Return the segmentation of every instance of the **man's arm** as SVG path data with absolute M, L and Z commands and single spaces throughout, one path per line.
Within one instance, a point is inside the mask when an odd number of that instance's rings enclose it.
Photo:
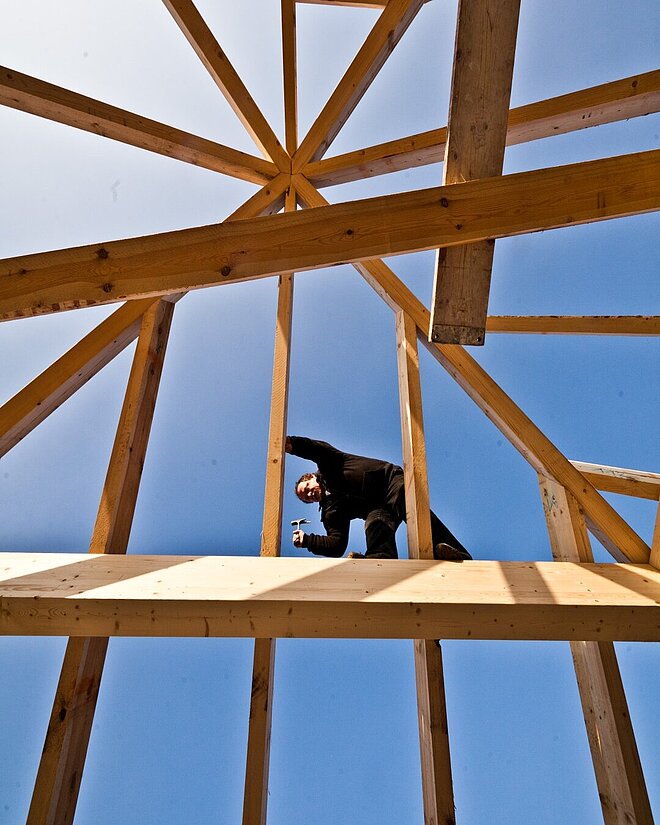
M 300 546 L 306 547 L 313 554 L 331 557 L 341 557 L 348 546 L 350 519 L 335 509 L 325 515 L 323 522 L 327 535 L 309 534 L 302 533 L 302 541 Z
M 298 436 L 287 436 L 285 443 L 285 451 L 296 456 L 313 461 L 318 465 L 322 463 L 338 462 L 343 460 L 343 453 L 328 443 Z

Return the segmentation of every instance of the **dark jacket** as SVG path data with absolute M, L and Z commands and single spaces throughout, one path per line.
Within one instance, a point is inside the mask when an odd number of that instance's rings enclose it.
M 371 511 L 389 506 L 403 487 L 403 471 L 401 467 L 381 460 L 345 453 L 325 442 L 290 435 L 292 454 L 316 462 L 321 478 L 322 493 L 320 502 L 321 520 L 328 535 L 305 534 L 302 544 L 314 554 L 338 557 L 344 553 L 348 544 L 350 521 L 355 518 L 365 519 Z

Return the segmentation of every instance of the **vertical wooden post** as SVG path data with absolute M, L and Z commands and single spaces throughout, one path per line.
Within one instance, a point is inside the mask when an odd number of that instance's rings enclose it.
M 520 0 L 459 0 L 450 107 L 444 165 L 443 184 L 457 183 L 472 179 L 501 175 L 503 167 Z M 436 342 L 483 345 L 494 251 L 494 240 L 484 240 L 477 243 L 438 249 L 429 340 Z
M 90 553 L 125 553 L 129 537 L 170 328 L 174 304 L 163 300 L 154 304 L 144 315 L 91 543 Z M 72 638 L 68 641 L 26 825 L 69 825 L 73 822 L 108 643 L 108 638 Z
M 293 292 L 293 274 L 280 275 L 279 284 L 268 450 L 261 547 L 261 556 L 276 556 L 280 555 L 284 466 L 284 446 L 286 431 Z M 243 825 L 266 825 L 274 671 L 275 639 L 255 637 L 244 795 Z M 295 209 L 295 192 L 288 190 L 285 209 Z
M 613 643 L 579 641 L 570 643 L 605 825 L 654 825 L 646 787 Z M 583 514 L 573 496 L 554 480 L 539 474 L 541 494 L 554 559 L 559 561 L 592 562 L 593 558 Z
M 399 309 L 396 313 L 396 328 L 399 392 L 401 417 L 409 556 L 413 558 L 433 559 L 433 552 L 423 420 L 416 323 L 404 312 Z M 423 797 L 425 825 L 448 825 L 455 822 L 453 791 L 441 649 L 439 641 L 418 639 L 414 641 L 414 648 Z

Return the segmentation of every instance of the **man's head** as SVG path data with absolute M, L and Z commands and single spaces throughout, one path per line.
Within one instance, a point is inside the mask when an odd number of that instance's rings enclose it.
M 302 502 L 306 503 L 319 502 L 321 497 L 321 486 L 316 473 L 304 473 L 295 484 L 295 491 L 296 495 Z

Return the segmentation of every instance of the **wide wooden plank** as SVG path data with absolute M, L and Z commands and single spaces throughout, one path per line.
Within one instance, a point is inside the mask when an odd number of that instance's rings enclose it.
M 409 558 L 431 560 L 433 553 L 426 458 L 416 324 L 400 309 L 396 315 L 396 335 L 398 375 L 405 485 L 407 534 Z M 439 641 L 418 638 L 414 643 L 414 654 L 424 814 L 425 823 L 454 823 L 454 801 L 441 649 Z
M 593 335 L 647 336 L 660 336 L 660 316 L 650 316 L 637 315 L 633 316 L 488 316 L 485 329 L 490 333 Z
M 383 66 L 423 4 L 423 0 L 390 0 L 333 93 L 313 124 L 293 157 L 292 172 L 301 172 L 311 160 L 318 160 L 324 154 Z
M 648 794 L 613 642 L 572 641 L 571 648 L 605 825 L 620 825 L 632 822 L 642 825 L 652 825 L 653 821 Z M 594 561 L 583 516 L 575 499 L 553 480 L 539 476 L 540 488 L 553 556 L 557 560 L 565 562 Z
M 4 105 L 170 157 L 258 184 L 264 184 L 278 173 L 278 168 L 271 162 L 113 106 L 5 67 L 0 67 L 0 102 Z
M 660 500 L 660 474 L 630 469 L 621 468 L 584 462 L 572 461 L 573 466 L 580 471 L 583 475 L 596 489 L 626 495 L 653 500 Z
M 0 632 L 4 635 L 200 636 L 231 637 L 419 638 L 660 641 L 660 571 L 649 565 L 474 561 L 457 563 L 420 560 L 372 560 L 211 556 L 199 557 L 23 553 L 0 553 Z
M 514 108 L 509 113 L 506 144 L 514 145 L 648 114 L 660 111 L 660 69 Z M 329 186 L 444 161 L 447 135 L 447 126 L 327 158 L 307 164 L 305 175 L 317 187 Z
M 459 0 L 448 125 L 448 133 L 443 171 L 443 185 L 502 174 L 520 4 L 520 0 Z M 439 249 L 436 260 L 429 338 L 435 342 L 477 345 L 483 345 L 495 242 L 487 240 L 473 244 Z
M 359 260 L 582 223 L 660 209 L 660 150 L 494 178 L 268 217 L 183 230 L 144 237 L 0 260 L 0 318 L 5 319 L 173 292 Z
M 266 157 L 272 160 L 281 171 L 290 171 L 290 160 L 275 134 L 199 12 L 191 0 L 163 0 L 165 5 L 220 90 L 256 144 Z
M 171 322 L 174 304 L 161 300 L 154 303 L 144 314 L 102 496 L 90 546 L 90 553 L 126 553 Z M 27 825 L 69 825 L 73 822 L 105 659 L 108 639 L 96 636 L 92 638 L 71 639 L 67 646 L 31 803 Z
M 536 471 L 557 479 L 573 494 L 587 514 L 590 528 L 607 549 L 620 561 L 629 560 L 644 563 L 648 562 L 650 550 L 646 544 L 584 477 L 467 352 L 461 346 L 436 344 L 428 341 L 429 312 L 408 288 L 383 261 L 373 260 L 355 264 L 357 270 L 394 311 L 402 309 L 414 319 L 424 345 L 490 419 L 520 452 Z M 297 185 L 298 195 L 307 206 L 318 209 L 327 201 L 301 175 Z

